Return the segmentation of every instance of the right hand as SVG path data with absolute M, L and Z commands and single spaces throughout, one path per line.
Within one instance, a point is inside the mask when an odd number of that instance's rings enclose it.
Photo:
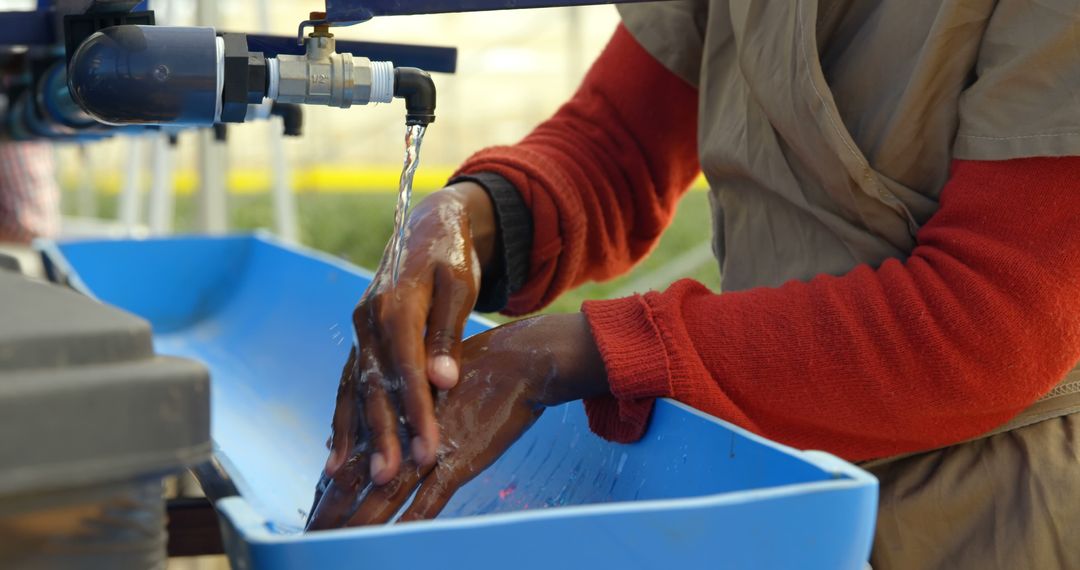
M 370 486 L 365 475 L 366 459 L 363 453 L 351 457 L 339 474 L 321 483 L 307 528 L 313 530 L 386 523 L 415 492 L 415 498 L 399 519 L 403 522 L 434 518 L 460 488 L 492 464 L 538 419 L 545 408 L 574 400 L 610 394 L 604 364 L 583 313 L 547 315 L 507 324 L 469 338 L 464 344 L 461 381 L 455 389 L 439 393 L 436 406 L 446 444 L 434 468 L 407 464 L 392 482 L 378 487 Z
M 341 377 L 334 416 L 330 454 L 325 467 L 325 476 L 332 476 L 353 459 L 363 457 L 364 475 L 378 486 L 393 480 L 402 464 L 402 438 L 410 437 L 409 446 L 411 461 L 422 468 L 434 465 L 441 438 L 434 412 L 433 389 L 448 390 L 459 382 L 461 341 L 465 321 L 476 303 L 482 269 L 491 259 L 495 240 L 496 226 L 492 204 L 484 188 L 472 183 L 461 183 L 432 194 L 415 207 L 408 219 L 397 284 L 392 283 L 391 251 L 387 250 L 372 282 L 354 311 L 353 318 L 359 348 L 352 352 Z M 355 465 L 344 471 L 355 471 Z

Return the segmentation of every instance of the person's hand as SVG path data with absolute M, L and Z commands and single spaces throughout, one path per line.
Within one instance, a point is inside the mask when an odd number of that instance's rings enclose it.
M 332 475 L 340 470 L 366 469 L 376 485 L 393 480 L 402 462 L 402 445 L 408 443 L 412 463 L 422 466 L 433 466 L 439 444 L 439 431 L 434 414 L 433 389 L 447 390 L 458 383 L 461 340 L 464 324 L 477 299 L 481 268 L 490 260 L 495 238 L 495 222 L 491 202 L 484 189 L 473 183 L 462 183 L 437 192 L 418 204 L 409 217 L 396 285 L 393 281 L 392 253 L 387 249 L 376 275 L 354 311 L 353 318 L 358 343 L 344 368 L 337 398 L 329 456 L 324 475 Z
M 545 407 L 608 392 L 603 364 L 583 314 L 544 316 L 508 324 L 468 339 L 464 344 L 461 383 L 451 390 L 439 394 L 436 409 L 445 442 L 434 466 L 423 466 L 409 460 L 394 480 L 381 486 L 372 485 L 365 468 L 372 454 L 363 452 L 353 456 L 333 477 L 326 479 L 320 487 L 308 526 L 310 530 L 383 523 L 391 519 L 416 489 L 415 499 L 398 520 L 407 521 L 432 518 L 438 514 L 458 489 L 493 463 L 539 418 Z

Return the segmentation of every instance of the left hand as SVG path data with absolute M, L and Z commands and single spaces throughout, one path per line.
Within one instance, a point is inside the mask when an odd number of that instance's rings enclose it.
M 353 312 L 353 323 L 359 347 L 352 351 L 342 373 L 334 415 L 330 451 L 324 470 L 330 476 L 349 463 L 348 469 L 355 470 L 362 462 L 375 484 L 386 484 L 398 474 L 404 455 L 426 468 L 434 465 L 439 444 L 439 431 L 434 412 L 433 389 L 448 390 L 458 382 L 460 343 L 466 320 L 477 299 L 482 269 L 492 261 L 496 229 L 493 206 L 485 190 L 476 184 L 464 183 L 435 192 L 426 198 L 410 213 L 398 278 L 394 282 L 392 243 L 388 245 L 378 271 Z
M 324 477 L 308 526 L 309 530 L 384 523 L 392 518 L 416 488 L 416 497 L 399 520 L 406 521 L 432 518 L 440 512 L 456 491 L 493 463 L 538 419 L 546 407 L 609 392 L 602 361 L 583 314 L 543 316 L 511 323 L 466 340 L 462 349 L 462 381 L 451 391 L 440 393 L 435 407 L 443 443 L 438 452 L 436 465 L 425 468 L 407 461 L 395 479 L 381 486 L 371 485 L 367 470 L 367 459 L 363 454 L 355 456 L 331 477 Z

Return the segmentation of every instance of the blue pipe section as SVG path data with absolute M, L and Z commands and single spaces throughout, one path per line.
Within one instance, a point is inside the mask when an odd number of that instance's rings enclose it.
M 208 126 L 216 123 L 219 95 L 218 80 L 219 62 L 214 28 L 204 27 L 186 27 L 125 25 L 106 28 L 86 40 L 72 57 L 68 71 L 69 92 L 76 103 L 97 121 L 111 125 L 136 124 L 165 124 L 183 126 Z
M 327 21 L 339 23 L 350 23 L 366 21 L 378 16 L 412 15 L 531 8 L 559 7 L 639 2 L 651 0 L 407 0 L 326 0 Z
M 389 43 L 354 41 L 338 39 L 336 43 L 337 53 L 350 53 L 356 56 L 366 57 L 374 61 L 391 61 L 397 67 L 416 67 L 430 72 L 451 73 L 456 72 L 457 56 L 457 49 L 448 47 L 423 46 Z M 280 54 L 301 55 L 305 54 L 305 46 L 297 44 L 296 37 L 273 36 L 248 34 L 248 49 L 253 52 L 262 52 L 267 57 L 275 57 Z

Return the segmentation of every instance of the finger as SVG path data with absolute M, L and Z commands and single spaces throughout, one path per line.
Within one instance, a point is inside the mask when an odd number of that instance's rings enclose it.
M 345 523 L 363 497 L 365 492 L 369 492 L 372 486 L 368 473 L 368 458 L 366 454 L 359 454 L 353 456 L 328 480 L 310 515 L 306 530 L 320 530 L 340 527 Z M 319 482 L 322 487 L 324 482 Z
M 399 519 L 399 522 L 406 522 L 418 520 L 428 520 L 437 516 L 446 505 L 461 485 L 456 479 L 449 468 L 439 465 L 424 479 L 413 501 Z
M 421 307 L 419 303 L 400 303 L 393 315 L 389 316 L 384 334 L 393 340 L 389 343 L 395 370 L 404 384 L 404 391 L 399 396 L 404 405 L 407 419 L 414 435 L 410 445 L 411 456 L 418 465 L 425 466 L 434 465 L 439 439 L 439 431 L 434 412 L 434 405 L 430 386 L 426 374 L 423 332 L 427 317 L 426 306 Z
M 324 471 L 321 475 L 319 481 L 316 486 L 314 497 L 311 507 L 308 512 L 309 518 L 315 512 L 318 507 L 325 492 L 329 486 L 332 479 L 332 477 L 328 475 Z
M 369 440 L 374 446 L 374 451 L 371 455 L 369 467 L 371 479 L 379 486 L 392 480 L 397 473 L 401 462 L 401 444 L 397 435 L 397 413 L 391 397 L 386 388 L 386 380 L 371 349 L 362 349 L 361 354 L 361 374 L 364 396 L 363 402 L 368 430 L 370 434 Z
M 324 470 L 326 474 L 333 474 L 343 465 L 354 447 L 357 433 L 360 423 L 359 410 L 357 406 L 357 390 L 356 384 L 358 379 L 356 355 L 357 350 L 355 344 L 350 352 L 340 378 L 332 424 L 332 433 L 329 447 L 330 451 Z
M 383 485 L 375 487 L 363 498 L 355 512 L 346 522 L 345 526 L 361 526 L 375 524 L 382 524 L 390 520 L 410 496 L 421 478 L 429 472 L 430 468 L 424 469 L 419 467 L 411 461 L 406 461 L 395 479 Z
M 431 383 L 441 390 L 449 390 L 457 384 L 460 372 L 461 340 L 468 315 L 476 301 L 476 292 L 469 275 L 457 275 L 451 268 L 442 268 L 437 274 L 433 301 L 427 325 L 427 333 L 428 373 Z

